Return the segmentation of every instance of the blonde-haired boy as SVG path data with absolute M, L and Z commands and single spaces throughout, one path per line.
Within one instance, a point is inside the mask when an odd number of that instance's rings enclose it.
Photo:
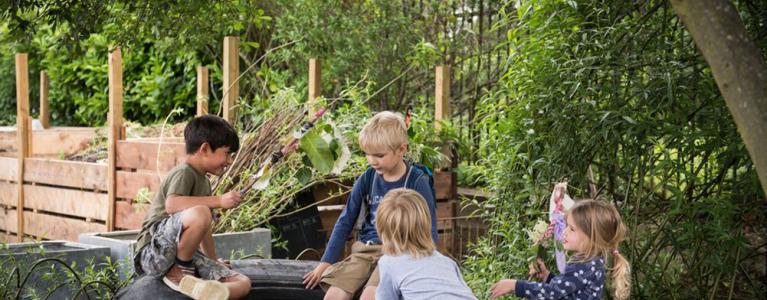
M 438 299 L 443 300 L 466 299 L 476 299 L 463 279 L 457 264 L 451 259 L 444 256 L 437 251 L 434 243 L 429 234 L 429 230 L 433 221 L 425 215 L 428 211 L 425 201 L 417 192 L 406 189 L 394 189 L 387 193 L 377 211 L 376 227 L 383 242 L 382 250 L 384 254 L 379 260 L 378 266 L 380 274 L 380 281 L 376 291 L 376 299 Z
M 359 135 L 359 145 L 366 155 L 370 168 L 356 180 L 347 202 L 335 225 L 321 262 L 315 269 L 304 276 L 304 282 L 307 288 L 315 288 L 319 283 L 326 292 L 325 299 L 350 299 L 364 286 L 360 299 L 374 299 L 379 279 L 377 263 L 382 254 L 381 249 L 381 241 L 375 227 L 376 221 L 376 212 L 385 194 L 390 190 L 404 187 L 412 189 L 423 196 L 424 205 L 428 206 L 428 211 L 422 213 L 432 220 L 431 239 L 437 240 L 435 203 L 429 176 L 419 168 L 405 162 L 403 158 L 407 148 L 407 128 L 401 114 L 385 111 L 377 114 L 366 123 Z M 337 262 L 340 256 L 355 224 L 358 220 L 361 225 L 357 240 L 352 246 L 352 254 L 344 260 Z

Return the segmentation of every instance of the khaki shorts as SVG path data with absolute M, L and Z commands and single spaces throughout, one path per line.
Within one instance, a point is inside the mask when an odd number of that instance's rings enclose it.
M 352 252 L 350 256 L 341 261 L 334 264 L 324 272 L 321 281 L 321 286 L 326 292 L 330 286 L 339 288 L 353 295 L 364 286 L 378 286 L 380 279 L 377 263 L 382 254 L 381 245 L 368 245 L 358 241 L 352 244 Z

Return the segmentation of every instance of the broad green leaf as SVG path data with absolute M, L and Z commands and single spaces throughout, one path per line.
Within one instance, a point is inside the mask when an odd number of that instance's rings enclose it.
M 334 162 L 333 159 L 333 155 L 331 151 L 330 146 L 323 138 L 312 131 L 310 131 L 301 139 L 300 144 L 301 148 L 307 155 L 313 167 L 321 173 L 328 173 L 332 170 Z

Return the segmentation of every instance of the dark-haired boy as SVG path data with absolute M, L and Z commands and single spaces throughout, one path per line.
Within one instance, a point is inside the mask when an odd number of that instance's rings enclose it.
M 220 196 L 212 196 L 211 186 L 205 174 L 222 175 L 226 167 L 232 163 L 233 155 L 239 148 L 239 140 L 233 127 L 226 121 L 216 116 L 208 115 L 195 118 L 185 126 L 184 135 L 187 156 L 185 162 L 172 169 L 163 180 L 145 217 L 139 234 L 134 261 L 137 273 L 158 277 L 163 277 L 163 281 L 171 288 L 195 299 L 235 299 L 245 297 L 250 289 L 250 279 L 233 271 L 217 260 L 212 234 L 212 208 L 235 208 L 241 199 L 239 192 L 231 191 Z

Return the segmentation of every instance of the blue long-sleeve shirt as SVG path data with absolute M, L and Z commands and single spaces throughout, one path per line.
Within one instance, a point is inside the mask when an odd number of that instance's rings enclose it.
M 378 207 L 383 197 L 389 190 L 405 187 L 407 181 L 415 183 L 407 187 L 416 191 L 426 200 L 431 215 L 432 225 L 432 236 L 436 244 L 438 237 L 436 223 L 436 207 L 429 180 L 428 175 L 419 169 L 407 164 L 407 171 L 401 178 L 393 182 L 387 182 L 379 174 L 374 174 L 373 179 L 370 185 L 364 186 L 364 174 L 357 178 L 344 208 L 335 224 L 326 249 L 321 259 L 322 262 L 334 263 L 338 261 L 344 247 L 345 242 L 348 238 L 360 213 L 363 201 L 367 202 L 364 220 L 358 236 L 358 241 L 380 244 L 381 242 L 375 227 L 375 215 Z M 411 177 L 416 179 L 407 180 L 409 171 Z
M 588 261 L 568 263 L 563 274 L 556 276 L 549 276 L 545 283 L 532 282 L 523 280 L 517 281 L 515 289 L 516 296 L 531 299 L 578 299 L 582 300 L 593 299 L 602 299 L 604 286 L 605 274 L 604 260 L 601 256 Z

